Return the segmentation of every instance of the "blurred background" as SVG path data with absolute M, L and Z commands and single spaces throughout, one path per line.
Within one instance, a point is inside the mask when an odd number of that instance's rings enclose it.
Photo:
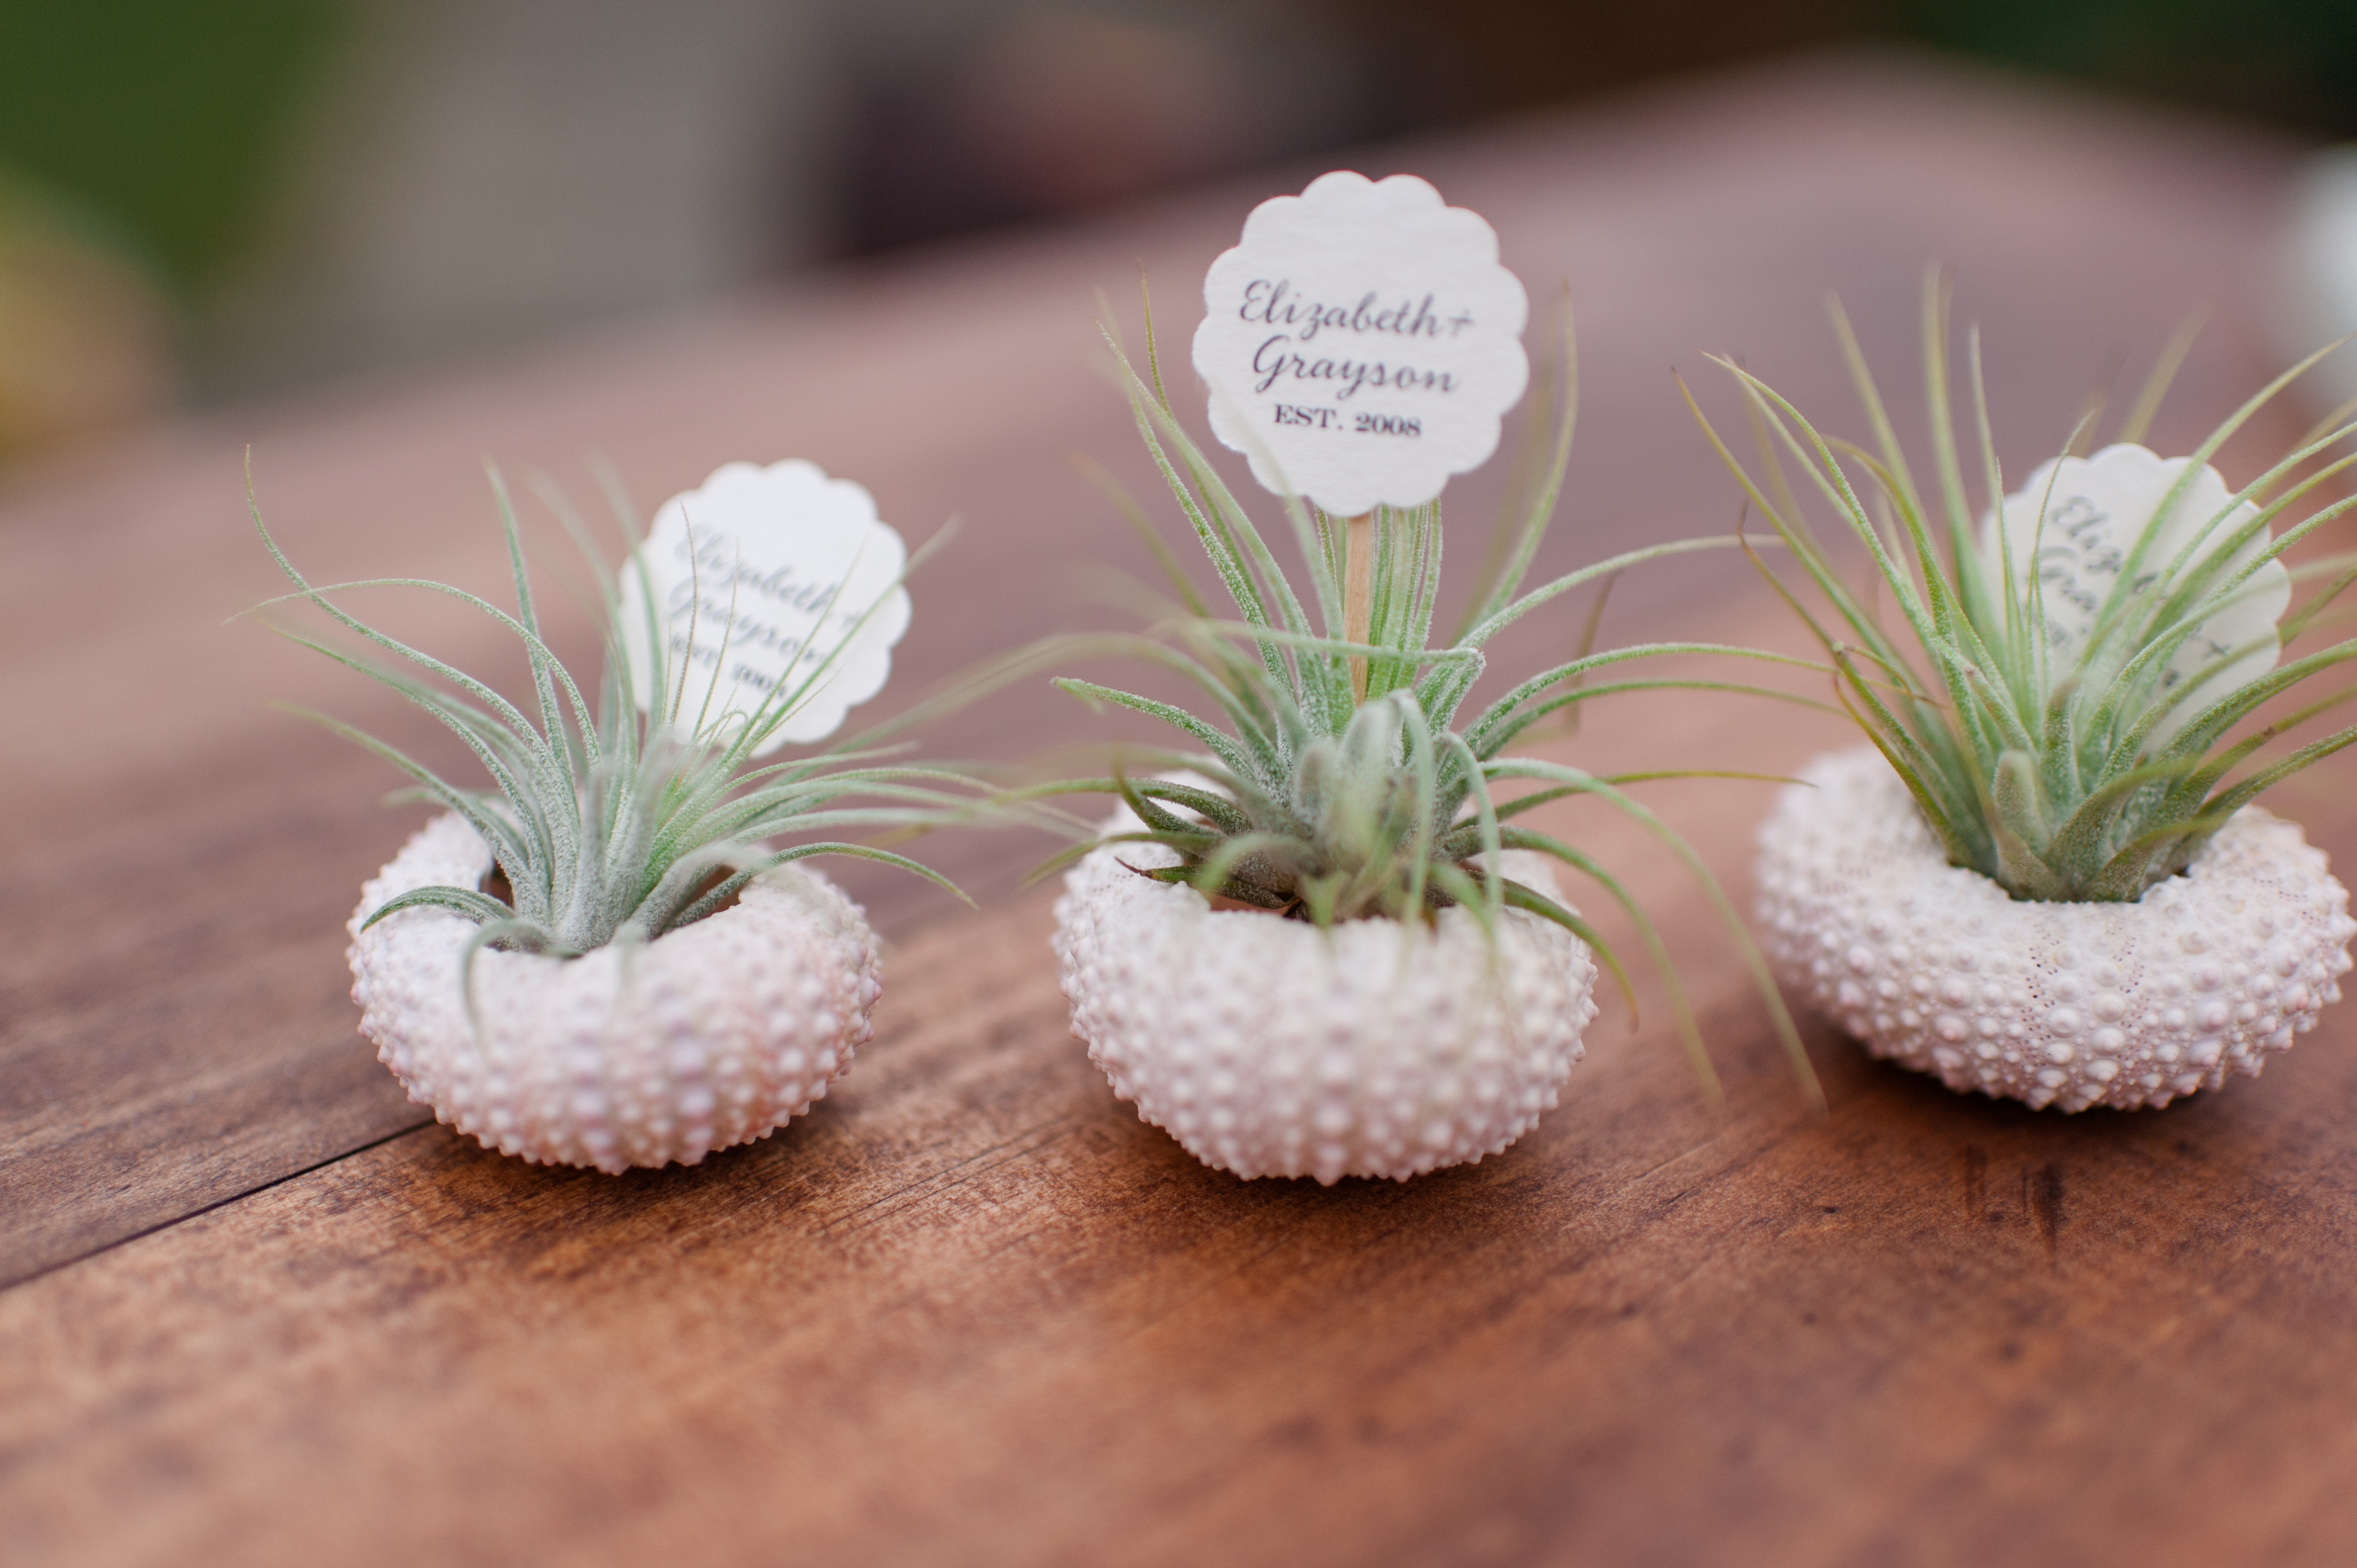
M 1741 59 L 1844 39 L 1896 41 L 2275 125 L 2320 140 L 2357 134 L 2357 4 L 2332 0 L 1665 0 L 1648 5 L 1476 0 L 0 0 L 0 462 L 86 440 L 156 411 L 303 389 L 494 351 L 591 320 L 658 310 L 821 263 L 890 252 L 1013 222 L 1049 222 L 1170 184 L 1383 136 L 1468 124 Z

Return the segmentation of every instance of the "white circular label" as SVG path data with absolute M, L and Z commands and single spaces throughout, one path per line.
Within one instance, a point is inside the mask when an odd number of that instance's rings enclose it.
M 2089 458 L 2067 457 L 2044 463 L 2005 501 L 2003 546 L 2012 555 L 2017 583 L 2037 575 L 2051 664 L 2060 671 L 2075 660 L 2136 545 L 2191 458 L 2163 459 L 2140 445 L 2107 446 Z M 2275 667 L 2280 650 L 2274 632 L 2292 596 L 2289 575 L 2278 559 L 2257 571 L 2233 601 L 2204 621 L 2172 658 L 2160 690 L 2170 694 L 2188 682 L 2197 688 L 2156 726 L 2146 746 L 2157 749 L 2206 705 Z M 2136 594 L 2167 596 L 2175 584 L 2158 580 L 2209 522 L 2226 510 L 2234 495 L 2214 468 L 2203 467 L 2142 551 Z M 2245 500 L 2208 532 L 2187 563 L 2188 569 L 2212 556 L 2257 513 Z M 1988 572 L 1997 574 L 2004 557 L 1993 516 L 1983 521 L 1982 557 Z M 2244 565 L 2267 546 L 2264 529 L 2231 558 Z
M 1247 456 L 1258 482 L 1278 495 L 1305 496 L 1330 513 L 1354 517 L 1380 504 L 1406 508 L 1433 499 L 1452 475 L 1478 467 L 1496 450 L 1501 417 L 1523 394 L 1530 369 L 1521 339 L 1528 305 L 1521 282 L 1499 263 L 1496 232 L 1474 211 L 1448 206 L 1431 184 L 1404 174 L 1375 181 L 1345 170 L 1321 176 L 1299 196 L 1268 199 L 1248 215 L 1240 243 L 1214 262 L 1205 279 L 1206 317 L 1193 338 L 1193 364 L 1209 386 L 1211 428 L 1224 445 Z
M 907 560 L 902 540 L 879 519 L 872 495 L 855 481 L 830 478 L 815 464 L 795 458 L 764 467 L 740 461 L 716 469 L 701 489 L 673 497 L 657 511 L 643 548 L 619 573 L 624 650 L 641 713 L 676 708 L 671 728 L 680 738 L 712 738 L 750 717 L 780 689 L 790 692 L 824 666 L 824 673 L 752 754 L 823 739 L 841 726 L 849 707 L 877 695 L 889 675 L 892 648 L 909 624 L 909 596 L 898 584 Z M 649 593 L 658 629 L 667 641 L 668 689 L 662 691 L 649 654 Z

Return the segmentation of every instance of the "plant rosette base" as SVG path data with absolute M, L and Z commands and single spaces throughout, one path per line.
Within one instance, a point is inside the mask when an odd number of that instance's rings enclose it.
M 1177 865 L 1175 854 L 1157 843 L 1124 843 L 1096 849 L 1067 874 L 1053 943 L 1076 1034 L 1116 1092 L 1205 1164 L 1245 1177 L 1312 1176 L 1325 1185 L 1348 1176 L 1406 1178 L 1499 1153 L 1534 1126 L 1583 1053 L 1581 1033 L 1595 1015 L 1596 964 L 1586 944 L 1558 926 L 1520 910 L 1504 910 L 1493 940 L 1467 908 L 1445 908 L 1430 927 L 1368 918 L 1326 929 L 1263 910 L 1215 909 L 1194 888 L 1155 881 L 1132 870 Z M 1538 857 L 1509 853 L 1507 874 L 1554 897 L 1554 881 Z M 1136 826 L 1125 813 L 1107 832 Z
M 475 954 L 472 980 L 479 1027 L 469 1020 L 459 981 L 462 957 L 478 927 L 458 914 L 424 906 L 397 912 L 363 932 L 360 924 L 381 905 L 417 886 L 478 886 L 493 866 L 489 846 L 460 817 L 446 813 L 423 827 L 366 887 L 348 929 L 361 1029 L 414 1100 L 486 1146 L 539 1163 L 594 1166 L 604 1171 L 698 1162 L 708 1153 L 762 1137 L 818 1101 L 872 1033 L 868 1016 L 881 990 L 874 940 L 858 907 L 817 874 L 787 865 L 753 880 L 735 906 L 639 946 L 608 945 L 571 960 L 486 949 Z
M 1807 994 L 1874 1054 L 1938 1077 L 1950 1087 L 2063 1109 L 2158 1107 L 2239 1073 L 2254 1075 L 2341 994 L 2337 977 L 2350 970 L 2348 895 L 2296 825 L 2248 806 L 2230 820 L 2183 873 L 2153 885 L 2134 903 L 2018 902 L 1981 873 L 1950 865 L 1901 780 L 1875 748 L 1862 747 L 1819 757 L 1781 796 L 1761 831 L 1758 874 L 1764 946 L 1783 983 Z

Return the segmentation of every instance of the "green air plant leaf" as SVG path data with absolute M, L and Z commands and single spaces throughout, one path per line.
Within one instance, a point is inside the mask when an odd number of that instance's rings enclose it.
M 1521 506 L 1502 520 L 1461 630 L 1444 646 L 1432 640 L 1444 539 L 1440 504 L 1375 509 L 1361 536 L 1372 542 L 1361 632 L 1346 610 L 1346 521 L 1297 500 L 1284 509 L 1308 581 L 1297 589 L 1257 526 L 1181 426 L 1163 394 L 1150 329 L 1144 376 L 1106 332 L 1142 439 L 1234 607 L 1232 618 L 1214 617 L 1166 546 L 1153 551 L 1186 609 L 1131 649 L 1187 678 L 1213 705 L 1201 710 L 1070 678 L 1057 684 L 1092 706 L 1125 708 L 1166 723 L 1185 738 L 1178 748 L 1132 751 L 1114 778 L 1063 779 L 1010 793 L 1014 800 L 1095 791 L 1119 794 L 1141 827 L 1079 843 L 1041 870 L 1065 866 L 1099 843 L 1153 843 L 1169 849 L 1179 864 L 1144 875 L 1323 927 L 1357 919 L 1428 920 L 1448 906 L 1467 905 L 1487 929 L 1510 907 L 1563 925 L 1589 944 L 1625 989 L 1623 966 L 1586 919 L 1495 870 L 1506 848 L 1547 855 L 1598 886 L 1626 910 L 1667 983 L 1677 1027 L 1712 1093 L 1717 1091 L 1698 1031 L 1655 929 L 1621 884 L 1577 846 L 1503 822 L 1539 801 L 1582 795 L 1627 814 L 1677 854 L 1707 890 L 1761 983 L 1760 993 L 1805 1085 L 1817 1092 L 1797 1035 L 1730 905 L 1680 838 L 1610 781 L 1505 755 L 1533 725 L 1603 694 L 1684 687 L 1741 691 L 1804 703 L 1786 693 L 1722 682 L 1609 678 L 1631 662 L 1671 654 L 1723 654 L 1823 671 L 1825 665 L 1712 644 L 1667 642 L 1595 651 L 1591 623 L 1573 657 L 1515 684 L 1467 722 L 1458 712 L 1485 670 L 1487 641 L 1535 608 L 1587 585 L 1601 590 L 1629 567 L 1739 542 L 1731 537 L 1682 541 L 1626 553 L 1526 590 L 1523 586 L 1560 493 L 1575 416 L 1572 335 L 1566 312 L 1559 377 L 1533 400 L 1534 420 L 1551 413 L 1555 424 Z M 1524 780 L 1543 785 L 1535 793 L 1501 800 L 1498 787 Z M 1141 508 L 1120 501 L 1132 527 L 1150 527 Z
M 1865 360 L 1836 303 L 1834 326 L 1875 441 L 1864 447 L 1830 438 L 1763 381 L 1724 360 L 1760 442 L 1759 471 L 1738 458 L 1687 394 L 1705 435 L 1832 612 L 1821 618 L 1757 554 L 1753 561 L 1826 647 L 1840 701 L 1900 775 L 1953 863 L 1989 875 L 2017 898 L 2047 901 L 2127 901 L 2186 866 L 2239 806 L 2283 778 L 2357 740 L 2356 726 L 2275 755 L 2268 744 L 2357 692 L 2315 697 L 2305 683 L 2357 658 L 2357 640 L 2335 643 L 2279 662 L 2357 578 L 2341 560 L 2290 567 L 2285 553 L 2357 503 L 2337 492 L 2357 453 L 2335 453 L 2357 430 L 2343 408 L 2235 492 L 2209 466 L 2219 448 L 2330 349 L 2287 370 L 2226 419 L 2187 456 L 2165 460 L 2137 445 L 2190 345 L 2190 326 L 2168 344 L 2112 444 L 2087 456 L 2095 412 L 2084 416 L 2021 489 L 2007 492 L 1991 440 L 1976 332 L 1965 339 L 1980 501 L 1974 503 L 1953 407 L 1948 284 L 1936 271 L 1925 279 L 1922 338 L 1935 489 L 1920 490 Z M 1894 634 L 1842 579 L 1833 553 L 1796 499 L 1788 464 L 1872 561 L 1877 585 L 1906 625 Z M 2288 615 L 2295 581 L 2331 579 Z M 2298 688 L 2305 703 L 2269 706 Z
M 780 683 L 757 711 L 682 737 L 667 637 L 650 636 L 651 668 L 637 673 L 623 652 L 625 617 L 657 618 L 653 603 L 625 603 L 579 520 L 560 511 L 599 583 L 606 607 L 605 666 L 594 711 L 580 685 L 544 642 L 516 518 L 497 472 L 491 479 L 512 577 L 514 613 L 447 585 L 404 578 L 315 585 L 299 572 L 264 524 L 248 474 L 253 525 L 296 590 L 259 608 L 303 600 L 390 660 L 275 628 L 396 692 L 458 736 L 491 778 L 490 790 L 455 784 L 386 743 L 334 720 L 309 715 L 389 761 L 414 782 L 411 792 L 457 813 L 486 840 L 509 894 L 504 900 L 480 888 L 424 887 L 372 913 L 371 924 L 403 908 L 436 907 L 478 922 L 480 945 L 572 957 L 617 940 L 649 940 L 716 912 L 759 872 L 821 854 L 881 861 L 958 890 L 918 862 L 872 846 L 826 840 L 774 849 L 768 840 L 845 830 L 917 831 L 976 815 L 987 786 L 951 769 L 881 761 L 899 749 L 879 744 L 906 726 L 908 718 L 797 759 L 753 766 L 753 754 L 823 680 L 839 648 L 817 653 L 799 679 Z M 397 585 L 457 598 L 515 639 L 529 660 L 533 691 L 526 705 L 511 703 L 484 682 L 356 618 L 339 600 L 352 590 Z M 642 715 L 633 680 L 671 696 Z M 625 550 L 640 548 L 629 511 L 616 506 Z

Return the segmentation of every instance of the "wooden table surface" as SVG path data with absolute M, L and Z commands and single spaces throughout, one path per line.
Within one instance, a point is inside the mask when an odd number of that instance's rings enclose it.
M 1071 226 L 992 238 L 411 382 L 198 418 L 10 479 L 0 515 L 0 1557 L 10 1563 L 2267 1563 L 2357 1561 L 2357 1010 L 2338 1010 L 2265 1077 L 2156 1112 L 2050 1115 L 1951 1094 L 1809 1025 L 1832 1112 L 1806 1111 L 1699 896 L 1671 865 L 1602 816 L 1559 819 L 1628 870 L 1673 933 L 1730 1094 L 1708 1111 L 1660 1020 L 1609 1004 L 1559 1110 L 1504 1156 L 1406 1184 L 1243 1182 L 1204 1169 L 1116 1101 L 1070 1036 L 1046 944 L 1047 899 L 1010 875 L 1049 846 L 1005 833 L 939 841 L 941 861 L 990 895 L 977 916 L 909 883 L 856 878 L 890 943 L 875 1043 L 807 1120 L 697 1167 L 611 1178 L 487 1155 L 411 1105 L 355 1031 L 340 928 L 359 885 L 419 818 L 379 807 L 386 769 L 264 702 L 319 706 L 424 745 L 420 724 L 322 660 L 230 617 L 276 590 L 242 517 L 242 451 L 275 528 L 313 573 L 500 580 L 482 459 L 588 489 L 583 454 L 599 452 L 649 500 L 732 458 L 803 455 L 863 481 L 911 535 L 957 513 L 964 532 L 924 578 L 891 702 L 1049 627 L 1119 624 L 1087 561 L 1135 570 L 1141 555 L 1068 458 L 1085 451 L 1146 494 L 1151 479 L 1090 343 L 1094 289 L 1131 324 L 1141 261 L 1180 338 L 1197 280 L 1254 200 L 1317 171 L 1304 167 Z M 1543 569 L 1732 522 L 1737 498 L 1692 431 L 1666 372 L 1724 348 L 1853 426 L 1818 301 L 1837 286 L 1892 382 L 1910 381 L 1919 267 L 1943 257 L 1986 328 L 2000 445 L 2018 472 L 2055 445 L 2089 386 L 2127 378 L 2188 309 L 2212 317 L 2158 435 L 2182 446 L 2273 368 L 2262 331 L 2291 147 L 1892 57 L 1810 59 L 1354 160 L 1421 173 L 1491 219 L 1536 297 L 1567 278 L 1581 317 L 1586 398 L 1571 486 Z M 1844 737 L 1834 723 L 1757 706 L 1667 701 L 1603 708 L 1566 755 L 1589 765 L 1791 766 Z M 1738 562 L 1631 576 L 1606 633 L 1792 640 Z M 935 751 L 1016 758 L 1087 733 L 1072 705 L 1033 682 L 933 728 Z M 1761 786 L 1683 782 L 1655 794 L 1742 898 Z M 463 616 L 387 597 L 368 605 L 467 664 L 517 662 Z M 2279 798 L 2336 856 L 2357 848 L 2357 812 L 2334 766 Z M 1534 662 L 1577 635 L 1571 609 L 1501 650 Z M 1451 491 L 1460 537 L 1501 483 L 1486 473 Z M 2287 412 L 2227 458 L 2234 477 L 2306 416 Z

